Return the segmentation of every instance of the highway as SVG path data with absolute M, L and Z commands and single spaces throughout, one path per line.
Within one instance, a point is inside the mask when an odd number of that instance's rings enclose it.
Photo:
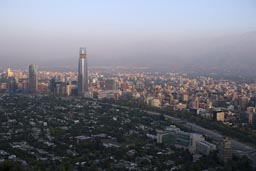
M 220 141 L 223 139 L 223 135 L 222 134 L 212 130 L 207 129 L 195 124 L 190 122 L 186 122 L 181 119 L 167 115 L 165 115 L 167 114 L 163 115 L 166 118 L 172 120 L 173 123 L 179 124 L 191 130 L 196 133 L 200 133 L 207 136 L 215 141 L 219 142 Z M 234 139 L 231 139 L 232 147 L 232 153 L 240 156 L 246 155 L 252 162 L 254 170 L 256 167 L 256 148 L 253 147 Z M 117 107 L 127 109 L 138 109 L 136 108 L 122 106 L 114 104 L 107 104 L 115 107 Z M 145 113 L 152 115 L 161 115 L 159 112 L 150 111 L 148 110 L 144 110 Z
M 181 119 L 167 115 L 164 115 L 164 117 L 171 120 L 175 123 L 180 124 L 183 126 L 184 126 L 197 133 L 200 133 L 207 136 L 212 139 L 218 142 L 222 140 L 223 138 L 223 136 L 219 133 L 202 127 L 190 122 L 185 122 Z M 241 156 L 246 155 L 253 163 L 253 168 L 256 168 L 256 149 L 244 143 L 238 141 L 234 139 L 231 139 L 233 154 L 236 154 Z M 153 115 L 161 115 L 160 113 L 151 111 L 144 111 L 147 113 Z

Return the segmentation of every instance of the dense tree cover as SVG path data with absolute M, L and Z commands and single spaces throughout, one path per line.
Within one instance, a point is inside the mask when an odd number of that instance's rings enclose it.
M 5 161 L 1 163 L 0 164 L 0 171 L 27 171 L 27 168 L 26 170 L 24 166 L 21 166 L 23 165 L 19 162 L 9 161 Z
M 3 124 L 5 127 L 0 132 L 3 133 L 10 131 L 11 135 L 10 139 L 0 139 L 0 148 L 8 152 L 17 156 L 16 160 L 23 160 L 27 162 L 27 165 L 23 166 L 18 163 L 14 163 L 15 168 L 31 171 L 75 171 L 89 170 L 93 171 L 98 170 L 129 170 L 125 167 L 133 165 L 138 170 L 161 170 L 161 171 L 174 169 L 179 170 L 200 170 L 210 168 L 219 168 L 223 170 L 235 167 L 241 168 L 241 164 L 249 167 L 244 167 L 245 171 L 250 170 L 248 158 L 231 161 L 229 165 L 225 165 L 218 160 L 215 152 L 209 156 L 203 156 L 197 161 L 193 163 L 193 155 L 187 150 L 161 144 L 157 144 L 155 139 L 148 138 L 146 134 L 151 134 L 156 135 L 156 129 L 163 129 L 168 125 L 172 124 L 170 120 L 166 120 L 162 115 L 157 116 L 145 115 L 145 112 L 139 109 L 124 109 L 107 105 L 99 105 L 94 103 L 98 108 L 92 105 L 92 100 L 81 99 L 77 101 L 51 97 L 43 97 L 39 99 L 31 99 L 27 97 L 17 97 L 9 102 L 1 105 L 10 113 L 9 118 L 15 118 L 18 124 L 9 125 Z M 22 150 L 18 148 L 12 148 L 10 144 L 14 142 L 21 142 L 26 141 L 29 146 L 34 147 L 29 150 Z M 83 135 L 90 138 L 80 142 L 77 142 L 75 137 Z M 6 162 L 0 164 L 5 167 L 0 167 L 10 170 L 9 166 L 13 163 L 7 160 Z M 104 143 L 109 141 L 119 147 L 104 147 Z M 41 132 L 35 137 L 32 129 L 38 128 Z M 56 146 L 48 146 L 42 142 L 52 142 Z M 49 154 L 39 154 L 37 149 L 46 151 Z M 16 133 L 14 132 L 22 127 L 24 132 Z M 38 124 L 31 125 L 30 121 L 36 122 Z M 1 119 L 7 117 L 0 114 Z M 47 122 L 47 126 L 44 126 L 43 122 Z M 98 134 L 107 136 L 100 137 Z
M 195 162 L 191 162 L 193 161 L 192 155 L 186 150 L 180 149 L 173 147 L 171 148 L 176 152 L 169 155 L 165 155 L 159 156 L 161 160 L 154 160 L 152 161 L 145 158 L 138 163 L 138 165 L 146 170 L 150 170 L 154 167 L 158 166 L 163 170 L 168 169 L 173 166 L 171 165 L 168 166 L 163 164 L 165 161 L 172 160 L 176 162 L 174 163 L 180 164 L 181 167 L 176 169 L 178 171 L 189 171 L 187 170 L 199 171 L 210 168 L 214 168 L 220 171 L 252 171 L 251 164 L 246 156 L 240 157 L 234 156 L 232 160 L 224 164 L 219 161 L 216 151 L 211 153 L 208 157 L 204 156 L 199 160 Z M 58 164 L 54 165 L 47 165 L 47 163 L 38 161 L 34 163 L 36 167 L 34 169 L 23 166 L 20 162 L 10 161 L 5 161 L 0 164 L 0 170 L 3 171 L 53 171 L 51 170 L 60 171 L 73 171 L 74 168 L 72 164 L 73 159 L 67 159 L 62 162 Z M 107 170 L 105 171 L 116 170 L 111 165 L 112 161 L 111 159 L 107 159 L 100 162 L 91 162 L 87 163 L 88 165 L 87 169 L 91 171 L 100 170 Z M 113 148 L 114 149 L 106 149 L 112 151 L 116 156 L 121 158 L 125 157 L 125 159 L 131 161 L 135 157 L 141 156 L 138 154 L 132 157 L 125 156 L 126 148 L 117 149 Z M 84 168 L 81 164 L 77 169 L 80 171 L 84 170 Z M 152 156 L 156 152 L 154 148 L 151 149 Z M 141 149 L 140 145 L 136 145 L 137 151 L 140 147 Z
M 252 170 L 251 165 L 251 163 L 246 156 L 240 157 L 234 156 L 232 161 L 228 161 L 224 166 L 225 171 L 237 171 Z

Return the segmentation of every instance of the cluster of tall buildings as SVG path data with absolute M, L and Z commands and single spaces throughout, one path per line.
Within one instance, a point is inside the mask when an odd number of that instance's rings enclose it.
M 87 57 L 86 48 L 82 47 L 81 47 L 79 51 L 78 71 L 77 77 L 77 81 L 68 81 L 67 79 L 63 81 L 59 80 L 55 78 L 52 78 L 50 82 L 49 88 L 51 93 L 57 94 L 70 96 L 71 95 L 77 95 L 83 97 L 89 96 L 89 91 L 88 93 L 89 87 L 88 67 Z
M 68 83 L 69 84 L 65 83 L 68 81 L 61 81 L 55 78 L 50 79 L 49 84 L 47 85 L 43 84 L 39 84 L 39 76 L 38 65 L 34 64 L 29 65 L 29 69 L 28 72 L 27 77 L 24 78 L 23 74 L 22 74 L 18 76 L 14 75 L 17 73 L 12 72 L 10 68 L 8 68 L 6 73 L 1 76 L 2 77 L 0 83 L 0 91 L 3 90 L 7 90 L 8 93 L 16 93 L 19 88 L 19 92 L 26 93 L 34 94 L 37 93 L 42 92 L 42 89 L 46 89 L 46 91 L 49 89 L 51 93 L 71 95 L 88 96 L 88 86 L 89 88 L 88 79 L 89 81 L 88 74 L 88 69 L 86 49 L 87 48 L 81 47 L 79 53 L 78 72 L 77 81 L 73 81 Z
M 121 69 L 109 68 L 108 70 L 99 68 L 91 70 L 89 78 L 88 71 L 88 59 L 85 47 L 79 48 L 78 68 L 78 72 L 62 72 L 38 71 L 38 65 L 29 65 L 29 72 L 20 70 L 12 71 L 8 68 L 7 72 L 0 73 L 0 92 L 8 91 L 10 93 L 33 93 L 52 94 L 60 96 L 88 96 L 99 99 L 104 98 L 108 98 L 116 100 L 120 100 L 133 101 L 140 105 L 146 105 L 154 107 L 163 108 L 167 107 L 176 110 L 188 110 L 203 117 L 235 125 L 242 120 L 238 119 L 247 116 L 249 125 L 256 125 L 256 83 L 252 82 L 238 82 L 230 80 L 216 79 L 209 77 L 200 76 L 196 77 L 191 77 L 185 74 L 165 72 L 164 73 L 148 71 L 148 70 Z
M 88 96 L 88 91 L 89 87 L 88 80 L 89 82 L 88 73 L 88 68 L 87 57 L 86 48 L 82 47 L 81 47 L 79 51 L 78 73 L 77 80 L 77 84 L 69 83 L 70 84 L 66 84 L 66 82 L 55 81 L 57 80 L 53 79 L 50 82 L 50 91 L 54 93 L 59 92 L 57 93 L 69 95 L 73 94 L 74 95 L 78 95 L 83 97 Z M 37 82 L 38 82 L 37 77 L 37 66 L 35 65 L 30 65 L 29 70 L 29 81 L 30 89 L 33 93 L 33 90 L 37 91 Z

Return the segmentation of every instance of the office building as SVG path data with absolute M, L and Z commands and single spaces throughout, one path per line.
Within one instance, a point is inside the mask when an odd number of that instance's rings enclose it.
M 110 79 L 109 79 L 105 81 L 105 90 L 116 90 L 117 89 L 116 80 Z
M 196 151 L 196 146 L 197 142 L 202 141 L 204 141 L 204 137 L 201 134 L 191 133 L 186 132 L 182 131 L 178 128 L 172 125 L 169 127 L 164 131 L 157 134 L 157 143 L 161 143 L 169 145 L 174 145 L 179 148 L 181 148 L 188 149 L 191 153 L 195 153 Z
M 197 152 L 206 156 L 210 154 L 211 151 L 215 151 L 216 149 L 216 145 L 206 141 L 198 141 L 196 144 L 196 150 Z
M 12 77 L 13 75 L 13 73 L 9 67 L 7 70 L 7 77 Z
M 17 87 L 17 80 L 13 77 L 8 77 L 8 90 L 9 94 L 12 94 L 16 93 Z
M 221 161 L 227 162 L 228 160 L 232 160 L 232 147 L 231 140 L 227 137 L 226 137 L 220 142 L 219 147 L 219 157 Z
M 248 124 L 253 125 L 251 124 L 255 124 L 256 120 L 256 113 L 254 112 L 249 112 L 247 113 L 248 117 Z
M 88 68 L 87 61 L 86 48 L 81 47 L 80 50 L 79 62 L 78 69 L 78 95 L 81 96 L 86 96 L 84 95 L 88 94 Z
M 225 113 L 222 111 L 221 111 L 215 110 L 217 111 L 213 111 L 212 115 L 213 113 L 213 120 L 215 121 L 219 121 L 224 122 L 225 118 Z
M 29 91 L 30 93 L 34 93 L 38 91 L 38 66 L 34 64 L 31 64 L 29 67 Z

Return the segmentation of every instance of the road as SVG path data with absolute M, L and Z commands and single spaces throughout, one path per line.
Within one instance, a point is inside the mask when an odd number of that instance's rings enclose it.
M 190 122 L 185 122 L 181 119 L 167 115 L 164 115 L 164 117 L 169 119 L 173 121 L 174 123 L 181 124 L 187 128 L 191 129 L 192 131 L 206 135 L 212 139 L 218 142 L 222 140 L 223 138 L 223 136 L 219 133 L 202 127 Z M 241 156 L 246 155 L 253 163 L 253 168 L 256 168 L 256 149 L 244 143 L 238 141 L 234 139 L 231 139 L 233 154 L 236 154 Z M 147 112 L 148 114 L 155 115 L 161 115 L 160 113 L 151 111 L 144 111 Z
M 175 123 L 180 124 L 183 126 L 184 126 L 197 133 L 200 133 L 207 136 L 212 139 L 218 142 L 222 140 L 223 139 L 223 135 L 222 134 L 212 130 L 207 129 L 193 123 L 189 122 L 185 122 L 181 119 L 167 115 L 165 113 L 164 117 L 171 120 Z M 255 168 L 256 170 L 256 148 L 252 147 L 247 144 L 237 141 L 239 140 L 231 139 L 232 147 L 232 153 L 240 156 L 246 155 L 252 162 L 254 170 Z M 162 115 L 158 112 L 150 111 L 148 110 L 144 110 L 147 114 L 154 115 Z M 130 107 L 122 106 L 114 104 L 110 104 L 114 107 L 117 107 L 127 109 L 131 109 Z M 132 108 L 135 109 L 137 108 Z

